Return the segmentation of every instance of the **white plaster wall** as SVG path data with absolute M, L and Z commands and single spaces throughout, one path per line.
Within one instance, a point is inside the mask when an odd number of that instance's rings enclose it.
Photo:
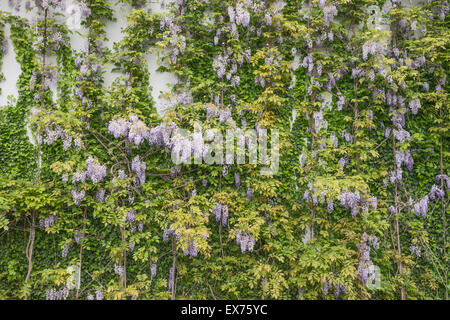
M 16 61 L 16 56 L 10 39 L 10 29 L 8 24 L 5 29 L 5 34 L 9 49 L 7 53 L 3 58 L 3 63 L 2 72 L 4 73 L 6 80 L 0 83 L 1 92 L 0 97 L 0 108 L 8 103 L 8 97 L 17 98 L 17 89 L 16 85 L 20 72 L 20 66 Z M 156 107 L 159 113 L 163 110 L 165 100 L 160 97 L 160 93 L 169 90 L 169 85 L 176 83 L 176 77 L 169 73 L 160 73 L 156 71 L 158 67 L 156 53 L 150 52 L 146 57 L 150 74 L 150 84 L 152 87 L 152 95 L 156 103 Z M 130 12 L 131 8 L 125 5 L 114 5 L 115 1 L 110 1 L 113 5 L 116 21 L 107 24 L 106 30 L 108 41 L 104 44 L 111 49 L 115 42 L 119 41 L 123 38 L 122 30 L 126 25 L 126 16 Z M 82 27 L 71 34 L 70 39 L 71 48 L 77 51 L 85 50 L 86 40 L 85 36 L 87 31 Z M 36 17 L 36 9 L 27 13 L 23 4 L 19 12 L 9 7 L 7 0 L 0 0 L 0 10 L 25 18 L 31 21 Z M 105 88 L 109 87 L 119 74 L 111 72 L 111 65 L 104 66 L 106 72 L 104 76 L 104 84 Z M 154 12 L 165 12 L 159 1 L 149 1 L 146 8 Z M 72 5 L 72 0 L 66 0 L 67 9 Z M 62 21 L 70 16 L 65 12 L 65 17 L 61 17 Z M 52 89 L 56 95 L 56 89 L 54 86 Z M 50 60 L 49 63 L 55 63 L 55 61 Z

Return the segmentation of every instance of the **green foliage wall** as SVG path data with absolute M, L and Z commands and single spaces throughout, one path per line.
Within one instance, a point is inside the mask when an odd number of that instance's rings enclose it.
M 0 38 L 5 38 L 4 26 L 11 27 L 11 40 L 21 71 L 17 84 L 19 97 L 0 109 L 0 298 L 10 299 L 448 299 L 449 133 L 448 82 L 448 1 L 322 0 L 318 1 L 182 0 L 167 4 L 166 14 L 145 9 L 146 1 L 117 1 L 131 8 L 121 39 L 108 50 L 105 26 L 117 18 L 112 0 L 77 0 L 81 22 L 86 31 L 87 48 L 79 53 L 69 46 L 70 30 L 59 12 L 65 11 L 60 1 L 31 1 L 37 17 L 31 21 L 0 11 Z M 174 164 L 171 159 L 172 144 L 167 138 L 176 127 L 193 131 L 199 122 L 203 130 L 236 128 L 277 129 L 280 133 L 280 170 L 274 175 L 261 175 L 261 164 L 208 165 L 204 164 Z M 158 56 L 159 71 L 175 74 L 177 81 L 165 94 L 170 104 L 162 115 L 156 112 L 147 59 L 149 53 Z M 108 88 L 103 84 L 108 62 L 119 74 Z M 79 267 L 80 287 L 67 286 L 73 266 Z M 379 268 L 380 286 L 370 287 L 374 265 Z M 26 135 L 29 127 L 34 143 Z M 49 87 L 56 85 L 56 97 Z M 12 5 L 28 5 L 17 0 Z

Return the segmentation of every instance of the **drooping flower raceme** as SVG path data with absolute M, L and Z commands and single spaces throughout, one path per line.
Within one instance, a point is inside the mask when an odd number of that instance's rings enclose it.
M 138 155 L 133 159 L 131 168 L 136 174 L 135 185 L 138 187 L 142 186 L 143 182 L 144 184 L 146 179 L 145 169 L 146 171 L 146 166 L 145 162 L 141 161 L 140 160 L 139 155 Z
M 247 251 L 253 251 L 254 246 L 256 242 L 255 238 L 251 235 L 247 233 L 237 230 L 236 233 L 236 240 L 238 245 L 240 245 L 242 253 L 244 253 Z
M 87 177 L 91 179 L 94 184 L 98 182 L 101 182 L 106 176 L 106 165 L 100 165 L 94 158 L 90 156 L 87 160 L 87 168 L 86 173 Z

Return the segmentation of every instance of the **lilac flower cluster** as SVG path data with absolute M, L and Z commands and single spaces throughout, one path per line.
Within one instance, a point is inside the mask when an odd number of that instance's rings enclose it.
M 328 201 L 327 204 L 327 210 L 330 214 L 331 213 L 334 211 L 334 205 L 332 201 Z
M 47 217 L 39 219 L 39 226 L 42 228 L 47 228 L 51 227 L 57 222 L 58 218 L 56 215 L 51 215 Z
M 370 235 L 369 237 L 365 232 L 363 235 L 363 242 L 367 242 L 375 249 L 379 249 L 379 245 L 378 238 L 374 235 Z
M 70 246 L 70 242 L 69 244 L 65 245 L 62 250 L 62 257 L 65 258 L 67 257 L 69 250 Z
M 352 71 L 351 78 L 354 79 L 363 77 L 365 74 L 364 70 L 359 68 L 353 68 Z
M 352 217 L 355 217 L 361 210 L 364 212 L 368 212 L 369 209 L 376 210 L 377 208 L 377 197 L 366 198 L 357 191 L 353 192 L 347 191 L 345 190 L 340 193 L 339 198 L 342 206 L 346 208 L 351 210 Z
M 85 183 L 86 178 L 87 174 L 86 171 L 81 171 L 83 172 L 75 172 L 72 177 L 72 183 L 75 184 L 77 182 Z
M 228 122 L 231 118 L 232 120 L 231 109 L 229 108 L 217 108 L 211 107 L 210 103 L 209 105 L 206 106 L 206 113 L 207 119 L 210 119 L 211 116 L 220 118 L 219 119 L 219 122 L 223 123 Z
M 418 113 L 418 111 L 421 106 L 420 100 L 416 98 L 416 99 L 411 100 L 409 104 L 409 106 L 411 110 L 412 114 L 414 114 L 414 115 Z
M 103 300 L 104 298 L 102 291 L 99 288 L 97 291 L 96 289 L 95 295 L 96 293 L 96 297 L 95 299 L 98 300 Z M 87 299 L 90 300 L 94 300 L 94 299 L 93 295 L 91 294 L 89 295 L 88 295 Z
M 136 211 L 133 209 L 132 209 L 128 211 L 126 217 L 125 216 L 125 221 L 132 222 L 136 221 L 135 220 L 136 215 Z
M 163 234 L 163 241 L 166 242 L 168 241 L 170 235 L 175 236 L 175 240 L 176 238 L 177 242 L 180 238 L 180 234 L 178 234 L 174 231 L 176 230 L 168 229 L 164 229 Z
M 403 151 L 405 152 L 400 151 L 396 151 L 394 155 L 396 165 L 399 169 L 403 163 L 409 171 L 411 172 L 413 168 L 414 162 L 410 151 L 408 150 Z
M 63 143 L 63 148 L 66 152 L 71 145 L 72 143 L 72 137 L 59 126 L 56 126 L 54 130 L 48 127 L 45 128 L 45 136 L 44 141 L 47 145 L 51 145 L 60 137 Z
M 338 298 L 340 294 L 344 294 L 343 295 L 347 294 L 347 290 L 345 286 L 341 284 L 336 284 L 335 289 L 333 293 L 336 299 Z
M 272 25 L 272 15 L 271 17 L 270 13 L 266 13 L 264 17 L 264 24 L 268 26 Z
M 86 176 L 91 179 L 94 184 L 98 182 L 101 182 L 106 176 L 106 165 L 100 165 L 91 155 L 87 160 L 87 165 Z
M 394 184 L 402 181 L 402 174 L 403 172 L 401 168 L 397 168 L 397 169 L 391 171 L 390 174 L 390 181 L 393 185 Z
M 114 264 L 114 273 L 118 275 L 118 276 L 122 278 L 125 274 L 125 270 L 124 267 L 116 264 Z
M 97 191 L 96 196 L 96 200 L 101 203 L 104 201 L 105 191 L 105 189 L 101 188 L 101 189 Z
M 241 183 L 241 178 L 239 174 L 237 173 L 235 173 L 234 177 L 235 185 L 238 189 L 240 187 Z
M 412 244 L 409 248 L 412 255 L 416 255 L 417 257 L 421 257 L 421 249 L 417 246 L 413 245 Z
M 338 162 L 338 164 L 341 168 L 342 171 L 349 163 L 350 162 L 349 159 L 345 158 L 340 158 Z
M 354 138 L 352 134 L 347 132 L 342 132 L 341 131 L 340 136 L 345 139 L 346 142 L 353 143 L 353 140 Z
M 138 117 L 134 115 L 131 115 L 128 121 L 122 118 L 111 120 L 108 125 L 108 131 L 117 139 L 121 137 L 128 136 L 129 141 L 139 145 L 147 138 L 152 145 L 151 138 L 151 134 L 156 131 L 149 130 L 145 123 L 138 119 Z
M 320 131 L 322 129 L 327 130 L 328 126 L 328 122 L 323 118 L 323 112 L 321 111 L 317 112 L 315 112 L 313 113 L 314 125 L 314 129 L 316 133 Z
M 347 295 L 347 290 L 345 286 L 341 284 L 337 283 L 333 286 L 327 277 L 325 280 L 323 281 L 323 285 L 321 289 L 324 296 L 325 296 L 328 294 L 329 290 L 333 288 L 334 287 L 335 289 L 333 293 L 336 299 L 338 298 L 341 293 L 345 295 L 346 293 Z
M 198 251 L 197 246 L 195 241 L 190 241 L 186 250 L 183 250 L 184 255 L 186 256 L 197 257 Z
M 308 55 L 304 57 L 301 66 L 306 69 L 307 69 L 309 74 L 311 74 L 313 70 L 315 65 L 314 64 L 314 59 L 312 55 L 313 54 L 308 54 Z
M 151 277 L 154 278 L 156 276 L 157 272 L 157 264 L 153 263 L 153 265 L 152 263 L 150 269 Z
M 64 42 L 64 39 L 61 33 L 59 32 L 54 32 L 51 37 L 52 41 L 53 40 L 56 51 L 57 49 L 58 51 L 63 44 Z
M 329 278 L 325 278 L 324 282 L 323 280 L 323 285 L 321 289 L 324 296 L 325 294 L 325 297 L 328 293 L 328 292 L 332 287 L 328 279 Z
M 69 290 L 68 286 L 66 286 L 58 290 L 53 288 L 51 289 L 46 290 L 46 300 L 65 300 L 68 298 L 69 294 Z
M 417 215 L 421 216 L 425 219 L 428 211 L 428 205 L 429 199 L 428 195 L 425 195 L 420 201 L 414 205 L 414 209 Z
M 255 83 L 260 85 L 263 88 L 265 88 L 266 84 L 266 80 L 261 76 L 256 76 L 255 79 Z
M 396 214 L 397 212 L 397 210 L 395 206 L 391 205 L 388 209 L 391 214 Z
M 316 188 L 311 187 L 311 183 L 308 187 L 311 189 L 309 190 L 305 190 L 303 197 L 303 200 L 308 202 L 312 202 L 313 204 L 313 206 L 317 206 L 318 202 L 318 199 L 316 195 L 315 196 L 316 190 Z
M 382 53 L 386 51 L 387 47 L 385 43 L 371 41 L 371 42 L 365 42 L 362 48 L 363 56 L 363 60 L 366 61 L 367 61 L 369 53 L 370 54 L 374 56 L 379 53 Z
M 146 165 L 144 161 L 140 161 L 139 155 L 138 155 L 133 159 L 131 169 L 136 173 L 135 184 L 138 188 L 139 187 L 144 183 L 145 183 L 146 177 L 145 171 L 146 169 Z
M 334 5 L 329 5 L 331 6 L 325 6 L 323 9 L 323 20 L 325 24 L 329 24 L 332 19 L 339 13 Z
M 393 130 L 393 133 L 396 139 L 401 143 L 402 143 L 407 140 L 410 140 L 410 133 L 402 128 L 400 127 L 398 130 L 396 129 Z
M 116 120 L 111 120 L 108 125 L 108 131 L 117 139 L 120 137 L 127 135 L 129 126 L 129 122 L 122 118 L 120 118 Z
M 172 266 L 169 271 L 168 288 L 169 292 L 170 291 L 173 289 L 175 274 L 175 270 Z
M 362 282 L 366 285 L 369 279 L 370 280 L 374 280 L 375 278 L 375 274 L 373 271 L 373 265 L 370 258 L 370 247 L 366 244 L 365 240 L 363 243 L 357 245 L 357 247 L 360 253 L 360 257 L 359 261 L 358 270 L 359 276 Z
M 223 205 L 219 203 L 217 203 L 215 208 L 213 209 L 213 213 L 215 217 L 217 222 L 221 221 L 222 225 L 225 226 L 226 226 L 228 219 L 229 210 L 227 205 Z
M 445 192 L 439 188 L 434 184 L 433 184 L 429 193 L 429 196 L 430 200 L 434 200 L 438 198 L 439 199 L 443 199 L 445 195 Z
M 337 137 L 336 137 L 333 135 L 331 135 L 329 139 L 331 140 L 334 147 L 337 148 L 338 146 L 338 141 Z
M 225 76 L 227 64 L 228 64 L 229 60 L 227 55 L 222 54 L 217 56 L 216 56 L 213 61 L 213 68 L 217 74 L 218 78 L 221 79 Z M 230 73 L 229 72 L 230 76 L 232 75 L 231 71 Z M 234 68 L 231 68 L 231 70 L 234 70 Z
M 242 3 L 238 3 L 236 6 L 235 15 L 235 19 L 234 19 L 237 25 L 241 25 L 245 27 L 248 27 L 250 22 L 250 13 L 243 7 Z M 234 22 L 232 21 L 231 20 L 231 16 L 230 18 L 230 22 Z
M 222 175 L 224 178 L 228 175 L 229 167 L 230 166 L 224 165 L 222 171 Z
M 237 230 L 236 233 L 236 240 L 238 245 L 240 245 L 242 253 L 244 253 L 247 251 L 253 251 L 254 246 L 256 242 L 255 238 L 251 235 L 241 231 Z
M 53 7 L 55 9 L 59 9 L 62 11 L 64 11 L 66 7 L 65 0 L 36 0 L 35 2 L 37 7 L 42 10 L 45 10 L 49 8 L 49 7 Z M 16 3 L 21 2 L 16 0 Z M 19 7 L 20 9 L 20 4 Z
M 172 152 L 172 154 L 174 154 L 178 156 L 180 162 L 185 163 L 189 160 L 193 146 L 189 137 L 182 136 L 178 135 L 174 135 L 171 140 Z M 197 149 L 200 146 L 196 146 Z M 198 153 L 201 151 L 197 151 Z
M 145 123 L 140 120 L 139 120 L 137 116 L 130 116 L 128 139 L 133 142 L 137 145 L 139 145 L 146 139 L 148 139 L 149 135 L 149 129 L 145 124 Z
M 71 193 L 72 194 L 75 205 L 79 206 L 84 198 L 85 196 L 85 190 L 77 191 L 76 187 L 75 189 L 72 190 Z
M 402 105 L 404 102 L 404 98 L 401 96 L 394 93 L 390 90 L 388 90 L 385 99 L 386 103 L 390 106 Z
M 104 298 L 103 292 L 99 289 L 95 291 L 96 295 L 96 300 L 103 300 Z
M 450 179 L 447 175 L 443 174 L 438 174 L 440 175 L 436 175 L 435 180 L 438 181 L 442 180 L 445 181 L 447 188 L 450 189 Z
M 437 6 L 434 9 L 434 13 L 440 18 L 438 19 L 444 20 L 448 14 L 449 12 L 449 6 L 448 1 L 444 0 L 446 1 L 441 1 L 441 3 Z
M 339 98 L 337 102 L 337 110 L 340 111 L 344 108 L 342 107 L 346 104 L 345 97 L 344 99 L 343 95 L 339 94 Z
M 342 206 L 343 206 L 347 209 L 351 209 L 352 211 L 352 216 L 355 218 L 360 209 L 359 207 L 359 203 L 361 200 L 361 196 L 358 191 L 354 192 L 346 191 L 342 191 L 339 197 Z
M 164 123 L 163 123 L 155 127 L 150 129 L 149 137 L 148 139 L 150 144 L 158 147 L 171 148 L 170 137 L 172 133 L 176 128 L 177 127 L 175 123 L 168 125 Z
M 172 64 L 176 64 L 178 59 L 179 54 L 184 52 L 186 48 L 186 40 L 184 36 L 180 34 L 182 30 L 179 25 L 175 24 L 172 17 L 164 17 L 160 23 L 160 29 L 163 30 L 167 28 L 169 30 L 163 33 L 163 39 L 169 39 L 169 44 L 171 48 L 171 53 L 169 57 Z

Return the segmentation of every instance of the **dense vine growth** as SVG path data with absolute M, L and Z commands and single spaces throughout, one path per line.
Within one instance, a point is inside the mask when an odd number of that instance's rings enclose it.
M 73 0 L 78 11 L 68 12 L 65 0 L 9 0 L 10 11 L 0 11 L 0 39 L 4 44 L 0 56 L 12 49 L 21 68 L 17 84 L 18 96 L 0 109 L 0 299 L 15 299 L 448 299 L 449 253 L 448 239 L 450 134 L 447 83 L 449 50 L 448 1 L 354 0 L 179 0 L 160 4 L 164 11 L 152 12 L 146 0 Z M 202 132 L 237 130 L 256 129 L 257 134 L 242 141 L 245 146 L 257 141 L 271 147 L 268 157 L 279 161 L 239 163 L 204 143 Z M 150 83 L 149 58 L 158 59 L 158 73 L 169 72 L 177 79 L 162 96 L 165 105 L 157 107 Z M 119 41 L 108 47 L 107 26 L 117 18 L 117 5 L 130 10 Z M 82 51 L 71 48 L 70 39 L 75 33 L 66 23 L 71 14 L 79 16 L 85 42 Z M 174 164 L 172 154 L 188 154 L 192 161 Z M 31 20 L 20 18 L 16 13 L 22 6 L 34 14 Z M 177 135 L 179 128 L 194 132 L 191 142 Z M 105 73 L 115 74 L 113 83 L 105 84 Z M 213 165 L 201 162 L 206 155 L 218 161 Z M 8 48 L 5 29 L 8 25 L 12 48 Z

